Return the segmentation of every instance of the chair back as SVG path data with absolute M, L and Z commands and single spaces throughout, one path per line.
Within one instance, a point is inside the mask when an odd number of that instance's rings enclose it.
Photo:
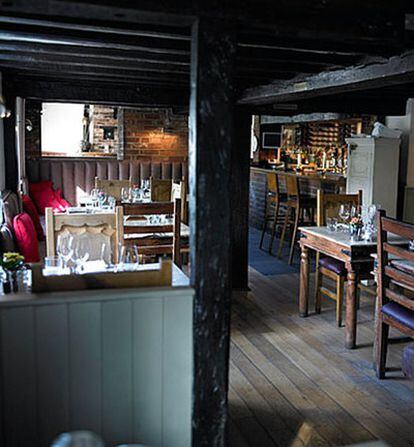
M 103 254 L 105 261 L 116 263 L 118 255 L 118 247 L 120 240 L 119 232 L 122 225 L 121 215 L 122 211 L 121 207 L 116 207 L 115 212 L 89 214 L 85 213 L 79 214 L 54 214 L 52 208 L 46 208 L 45 212 L 46 224 L 46 250 L 47 256 L 54 256 L 56 253 L 56 246 L 58 235 L 72 235 L 75 239 L 86 233 L 90 239 L 93 250 L 90 254 L 90 260 L 100 259 Z M 105 243 L 105 252 L 102 254 L 102 247 Z
M 180 266 L 181 224 L 181 200 L 177 199 L 173 202 L 156 202 L 129 204 L 123 204 L 122 207 L 120 220 L 123 224 L 120 237 L 124 245 L 137 245 L 139 255 L 156 255 L 171 254 L 174 263 Z M 145 219 L 141 218 L 148 215 L 159 215 L 161 214 L 172 215 L 173 219 L 172 223 L 164 224 L 151 224 Z
M 277 196 L 278 192 L 278 181 L 277 174 L 272 172 L 266 174 L 267 182 L 267 192 L 271 194 Z
M 22 201 L 20 197 L 17 193 L 7 190 L 1 192 L 0 197 L 0 202 L 1 208 L 3 215 L 3 219 L 10 228 L 13 228 L 13 220 L 16 215 L 23 212 L 23 208 Z
M 340 206 L 345 205 L 356 206 L 359 211 L 362 204 L 362 193 L 361 189 L 357 194 L 326 194 L 323 190 L 319 189 L 317 191 L 317 226 L 325 226 L 327 218 L 336 218 L 338 215 Z
M 166 180 L 154 179 L 152 176 L 150 179 L 151 197 L 151 201 L 156 202 L 166 202 L 171 200 L 172 186 L 172 180 Z
M 278 176 L 278 181 L 277 185 L 279 191 L 283 184 L 286 195 L 287 200 L 291 201 L 291 205 L 294 205 L 295 201 L 299 205 L 300 196 L 299 179 L 297 175 L 288 174 L 284 173 L 280 173 Z
M 188 212 L 187 189 L 187 184 L 185 180 L 178 182 L 173 182 L 171 192 L 171 202 L 173 202 L 177 199 L 181 199 L 181 221 L 187 224 L 188 220 Z
M 121 192 L 123 188 L 132 188 L 132 179 L 126 180 L 105 180 L 95 177 L 95 188 L 98 188 L 104 190 L 106 194 L 113 197 L 118 200 L 122 199 L 121 198 Z
M 410 251 L 407 245 L 402 243 L 402 241 L 410 241 L 414 240 L 414 225 L 398 221 L 387 217 L 384 210 L 377 211 L 377 226 L 378 230 L 377 245 L 377 260 L 378 264 L 377 269 L 378 277 L 377 282 L 378 288 L 377 295 L 380 308 L 389 301 L 393 301 L 404 307 L 414 311 L 414 302 L 413 298 L 414 288 L 414 251 Z M 396 242 L 395 237 L 400 237 L 401 244 Z M 390 234 L 394 237 L 393 244 L 390 240 Z

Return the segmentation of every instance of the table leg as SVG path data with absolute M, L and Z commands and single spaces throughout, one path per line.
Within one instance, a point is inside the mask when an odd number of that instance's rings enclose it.
M 348 272 L 347 275 L 347 282 L 346 305 L 346 314 L 345 335 L 346 333 L 345 347 L 348 349 L 355 349 L 356 347 L 357 316 L 357 307 L 356 303 L 357 295 L 357 274 L 351 263 L 347 267 Z
M 301 244 L 301 254 L 300 277 L 299 305 L 299 315 L 302 317 L 308 317 L 309 301 L 309 259 L 308 248 Z

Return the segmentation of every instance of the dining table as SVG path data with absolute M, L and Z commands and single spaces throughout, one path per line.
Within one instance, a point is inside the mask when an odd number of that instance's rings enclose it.
M 357 290 L 359 280 L 369 278 L 372 273 L 374 265 L 374 260 L 371 255 L 377 251 L 377 244 L 375 241 L 353 240 L 347 231 L 333 231 L 327 227 L 318 227 L 300 227 L 301 234 L 299 242 L 301 249 L 299 300 L 299 315 L 302 317 L 307 317 L 309 313 L 309 283 L 310 269 L 309 250 L 313 250 L 323 255 L 329 256 L 343 262 L 347 272 L 346 304 L 345 325 L 345 347 L 348 349 L 356 349 L 357 327 Z M 406 243 L 402 239 L 390 234 L 389 243 Z

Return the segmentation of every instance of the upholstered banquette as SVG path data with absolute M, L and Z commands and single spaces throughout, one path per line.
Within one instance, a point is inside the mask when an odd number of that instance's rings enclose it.
M 157 179 L 169 179 L 180 180 L 187 177 L 187 163 L 181 162 L 167 162 L 163 163 L 145 162 L 133 160 L 129 161 L 120 161 L 113 159 L 108 159 L 42 158 L 40 159 L 27 160 L 27 177 L 29 182 L 37 182 L 41 180 L 52 180 L 55 187 L 62 189 L 62 196 L 72 204 L 76 204 L 78 198 L 84 194 L 89 192 L 94 186 L 95 177 L 112 180 L 117 179 L 127 179 L 131 178 L 133 183 L 140 183 L 140 181 L 153 177 Z

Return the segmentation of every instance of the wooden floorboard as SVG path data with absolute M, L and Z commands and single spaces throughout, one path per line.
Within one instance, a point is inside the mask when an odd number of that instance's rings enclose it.
M 388 364 L 392 370 L 386 380 L 380 381 L 376 379 L 372 366 L 373 322 L 373 297 L 362 295 L 358 318 L 358 350 L 348 350 L 344 348 L 344 328 L 336 327 L 334 303 L 327 300 L 323 301 L 323 311 L 319 316 L 312 312 L 308 318 L 299 318 L 297 311 L 298 274 L 291 274 L 268 277 L 250 268 L 250 293 L 235 292 L 233 300 L 229 402 L 230 420 L 230 447 L 245 446 L 310 446 L 349 445 L 381 439 L 391 446 L 414 446 L 414 383 L 405 378 L 401 371 L 401 353 L 405 344 L 399 340 L 400 334 L 391 332 L 391 337 L 397 337 L 397 343 L 391 343 Z

